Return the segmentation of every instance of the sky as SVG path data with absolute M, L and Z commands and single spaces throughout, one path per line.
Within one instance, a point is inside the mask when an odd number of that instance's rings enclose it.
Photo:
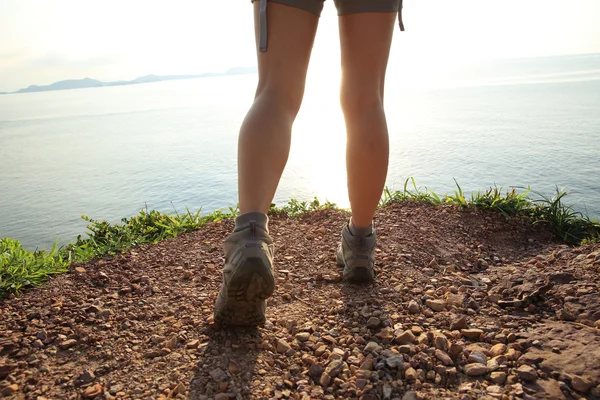
M 149 74 L 196 74 L 208 72 L 223 72 L 232 67 L 256 65 L 253 31 L 253 11 L 249 0 L 180 0 L 172 2 L 148 0 L 51 0 L 0 0 L 0 91 L 14 91 L 32 84 L 42 85 L 65 79 L 93 78 L 105 81 L 126 80 Z M 529 57 L 600 52 L 600 0 L 505 0 L 501 2 L 488 0 L 405 0 L 404 19 L 407 31 L 395 33 L 388 71 L 403 63 L 411 63 L 414 72 L 424 74 L 424 65 L 459 65 L 500 58 Z M 333 0 L 328 0 L 325 4 L 318 31 L 309 73 L 319 74 L 339 67 L 337 19 Z

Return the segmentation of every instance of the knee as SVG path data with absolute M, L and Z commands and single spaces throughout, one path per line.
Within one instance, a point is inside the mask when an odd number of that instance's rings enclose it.
M 383 98 L 379 90 L 374 89 L 370 90 L 359 88 L 345 87 L 343 86 L 341 91 L 340 102 L 342 110 L 346 119 L 351 119 L 362 118 L 375 112 L 378 113 L 383 112 Z
M 304 87 L 295 87 L 288 85 L 262 84 L 260 82 L 257 90 L 255 99 L 258 101 L 264 102 L 293 118 L 295 118 L 299 111 L 302 102 L 304 91 Z

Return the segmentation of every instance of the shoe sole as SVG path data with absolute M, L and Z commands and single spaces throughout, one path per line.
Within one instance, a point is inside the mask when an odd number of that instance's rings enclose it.
M 275 281 L 269 266 L 265 264 L 262 257 L 248 257 L 243 265 L 237 269 L 225 289 L 227 298 L 221 306 L 215 310 L 214 315 L 215 321 L 224 324 L 229 325 L 252 326 L 265 324 L 266 319 L 265 315 L 266 305 L 266 299 L 272 295 L 275 289 Z
M 363 267 L 349 268 L 346 264 L 343 258 L 344 257 L 340 255 L 340 251 L 337 251 L 336 256 L 336 261 L 339 267 L 344 267 L 343 274 L 343 278 L 348 281 L 354 283 L 367 283 L 375 281 L 374 273 L 370 269 Z

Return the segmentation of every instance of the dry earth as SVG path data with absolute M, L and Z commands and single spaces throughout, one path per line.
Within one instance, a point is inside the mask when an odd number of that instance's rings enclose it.
M 376 284 L 360 287 L 343 282 L 334 258 L 340 230 L 348 214 L 330 209 L 295 218 L 272 217 L 270 227 L 276 243 L 277 291 L 269 303 L 266 325 L 257 329 L 217 327 L 212 321 L 212 307 L 221 282 L 222 242 L 233 226 L 232 220 L 210 224 L 200 230 L 154 245 L 140 246 L 120 255 L 86 263 L 38 288 L 0 301 L 0 397 L 19 399 L 149 399 L 164 398 L 217 399 L 274 398 L 311 399 L 357 398 L 368 399 L 600 399 L 600 302 L 599 295 L 600 245 L 572 248 L 557 243 L 548 231 L 519 219 L 508 221 L 496 214 L 402 202 L 382 208 L 375 219 L 379 238 Z

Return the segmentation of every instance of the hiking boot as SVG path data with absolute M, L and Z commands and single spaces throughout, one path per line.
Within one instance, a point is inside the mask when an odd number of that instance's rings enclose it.
M 217 298 L 214 311 L 214 318 L 216 322 L 229 325 L 257 325 L 264 324 L 265 320 L 266 299 L 272 295 L 275 289 L 275 283 L 272 264 L 274 249 L 273 242 L 265 227 L 257 225 L 256 221 L 252 221 L 238 228 L 224 241 L 225 259 L 225 265 L 223 271 L 223 283 Z
M 350 231 L 348 224 L 343 227 L 341 234 L 342 238 L 341 243 L 338 248 L 336 258 L 338 265 L 344 267 L 343 276 L 346 280 L 357 283 L 364 282 L 370 282 L 375 279 L 374 268 L 373 270 L 376 241 L 376 235 L 374 226 L 371 233 L 365 236 L 359 235 L 353 235 Z

